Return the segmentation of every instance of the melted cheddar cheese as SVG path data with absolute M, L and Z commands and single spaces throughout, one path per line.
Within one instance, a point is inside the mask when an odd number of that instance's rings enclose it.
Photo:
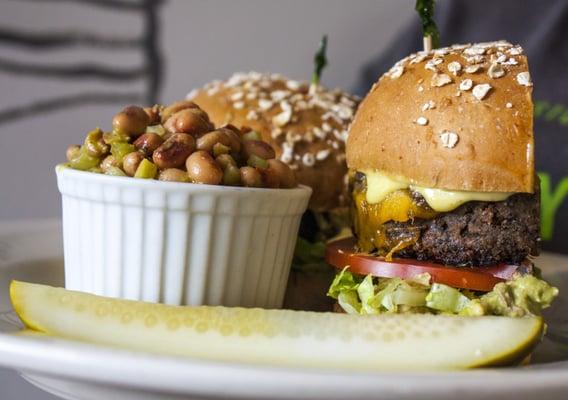
M 481 201 L 490 202 L 503 201 L 514 193 L 492 192 L 454 191 L 441 189 L 429 188 L 413 185 L 409 180 L 398 177 L 392 177 L 378 171 L 365 170 L 361 171 L 365 174 L 367 183 L 366 196 L 366 201 L 370 204 L 377 204 L 383 201 L 392 193 L 402 189 L 409 189 L 420 194 L 432 209 L 439 212 L 446 212 L 451 211 L 463 204 L 470 201 Z
M 426 204 L 419 204 L 408 189 L 401 189 L 390 193 L 381 201 L 377 203 L 368 203 L 365 191 L 355 191 L 353 195 L 353 227 L 358 240 L 359 249 L 366 252 L 378 250 L 383 255 L 389 256 L 416 242 L 420 234 L 419 229 L 406 229 L 394 235 L 387 235 L 383 225 L 389 221 L 403 222 L 412 221 L 416 218 L 430 219 L 439 214 Z

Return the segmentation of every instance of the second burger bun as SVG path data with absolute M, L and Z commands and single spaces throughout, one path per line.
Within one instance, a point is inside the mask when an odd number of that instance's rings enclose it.
M 276 150 L 276 156 L 295 170 L 299 183 L 312 187 L 313 191 L 309 206 L 311 210 L 321 212 L 345 206 L 347 197 L 345 146 L 348 128 L 358 104 L 358 99 L 338 90 L 328 90 L 320 86 L 311 91 L 307 83 L 290 80 L 280 75 L 251 72 L 236 74 L 226 81 L 215 81 L 188 95 L 188 99 L 192 100 L 208 113 L 213 123 L 217 126 L 232 124 L 240 128 L 246 126 L 260 133 L 263 140 L 271 144 Z
M 532 84 L 528 70 L 527 58 L 521 47 L 502 41 L 498 42 L 454 46 L 415 54 L 400 61 L 376 83 L 361 105 L 351 127 L 347 148 L 347 162 L 350 170 L 376 170 L 398 177 L 402 177 L 419 186 L 452 190 L 488 192 L 534 192 L 534 156 Z

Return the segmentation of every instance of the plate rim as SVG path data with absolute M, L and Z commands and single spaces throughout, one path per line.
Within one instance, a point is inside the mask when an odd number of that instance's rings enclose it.
M 371 394 L 398 395 L 408 394 L 408 382 L 412 383 L 430 396 L 458 389 L 463 393 L 473 389 L 478 394 L 486 393 L 494 395 L 504 393 L 534 391 L 542 393 L 568 388 L 568 368 L 553 369 L 549 368 L 489 369 L 454 371 L 420 372 L 366 372 L 301 369 L 227 363 L 156 355 L 56 339 L 33 338 L 4 333 L 0 333 L 0 365 L 19 370 L 26 374 L 34 374 L 114 385 L 118 386 L 177 393 L 255 398 L 290 398 L 300 390 L 303 398 L 366 398 Z M 223 377 L 223 386 L 216 385 L 218 377 Z M 479 388 L 479 382 L 485 383 Z M 253 381 L 255 386 L 249 385 Z
M 457 371 L 391 372 L 364 372 L 304 369 L 299 369 L 230 363 L 163 356 L 51 338 L 27 337 L 4 332 L 0 329 L 0 365 L 21 371 L 24 375 L 35 375 L 67 380 L 90 382 L 101 384 L 171 393 L 244 398 L 303 398 L 307 399 L 356 398 L 367 399 L 378 394 L 385 397 L 415 398 L 418 391 L 430 397 L 439 396 L 458 390 L 461 394 L 474 393 L 480 398 L 483 394 L 492 395 L 518 393 L 561 393 L 568 388 L 568 361 L 515 369 L 488 369 Z M 57 219 L 0 222 L 0 236 L 32 230 L 60 229 L 62 223 Z M 0 263 L 0 274 L 4 269 L 4 263 Z M 220 385 L 219 376 L 224 380 Z

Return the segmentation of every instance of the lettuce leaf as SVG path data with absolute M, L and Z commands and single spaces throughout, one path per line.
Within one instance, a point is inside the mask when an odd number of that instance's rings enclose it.
M 367 275 L 363 280 L 356 289 L 356 291 L 361 302 L 361 307 L 360 314 L 374 314 L 379 313 L 374 306 L 375 290 L 373 283 L 372 275 Z
M 357 277 L 348 271 L 346 270 L 350 267 L 345 267 L 341 272 L 336 275 L 328 291 L 328 296 L 337 299 L 341 292 L 347 292 L 352 291 L 356 292 L 359 285 L 359 283 L 363 280 L 359 277 Z
M 344 291 L 339 294 L 337 299 L 339 304 L 343 309 L 343 310 L 349 314 L 362 314 L 362 306 L 356 291 Z

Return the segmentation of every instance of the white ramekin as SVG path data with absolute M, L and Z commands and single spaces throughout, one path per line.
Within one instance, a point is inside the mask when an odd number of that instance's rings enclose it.
M 109 176 L 74 170 L 60 166 L 56 169 L 59 190 L 62 196 L 65 269 L 65 288 L 108 296 L 178 305 L 216 305 L 273 308 L 281 308 L 301 217 L 307 206 L 312 189 L 303 186 L 293 189 L 260 189 L 168 182 Z

